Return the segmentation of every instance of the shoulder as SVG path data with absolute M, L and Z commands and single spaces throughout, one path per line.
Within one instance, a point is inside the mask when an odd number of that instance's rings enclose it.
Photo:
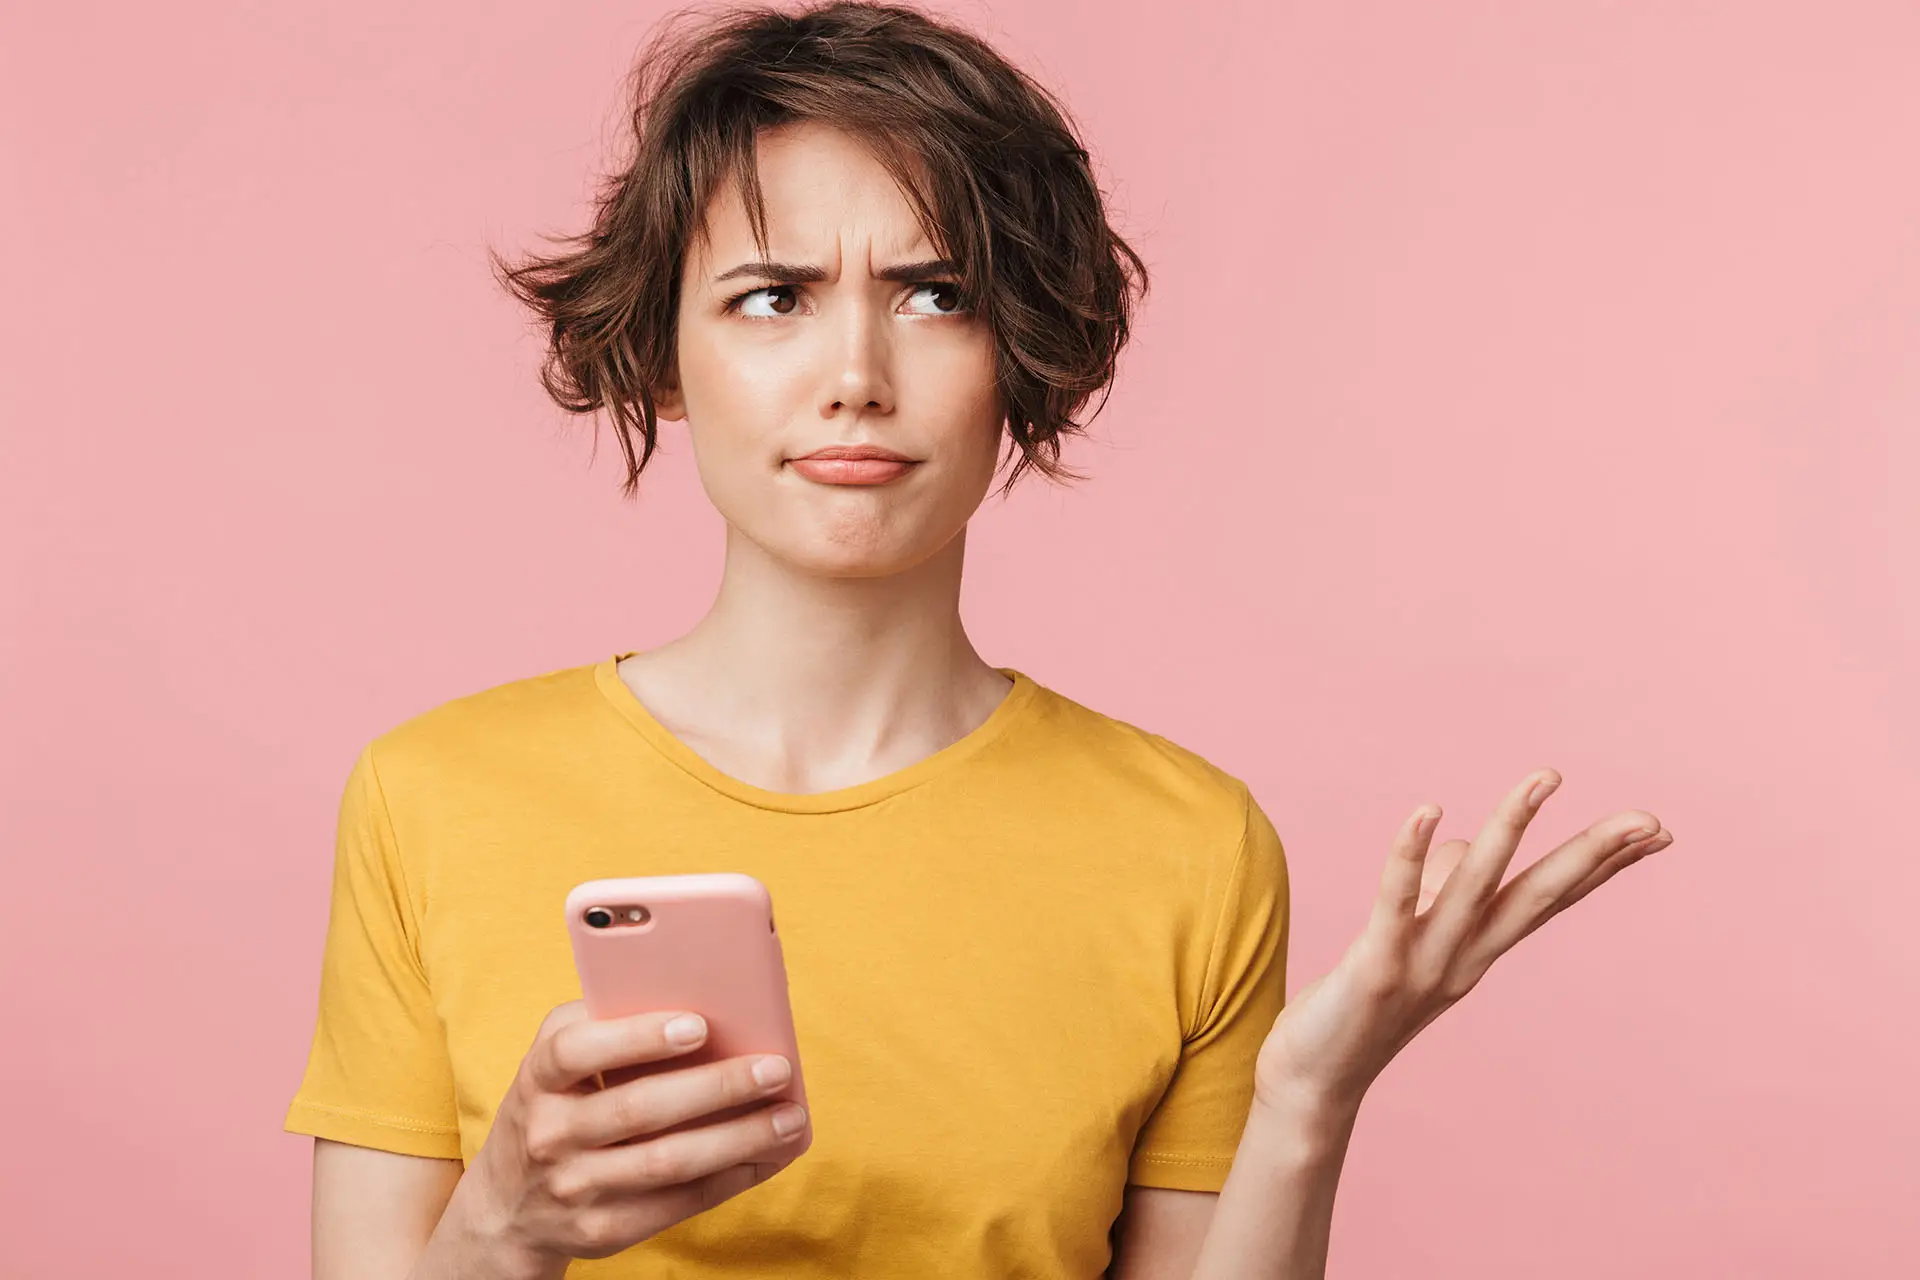
M 1234 852 L 1251 826 L 1265 821 L 1246 783 L 1196 751 L 1138 725 L 1098 711 L 1043 685 L 1037 686 L 1035 722 L 1037 742 L 1047 754 L 1048 768 L 1060 785 L 1096 791 L 1104 803 L 1150 832 L 1176 827 L 1185 835 L 1210 837 L 1205 843 Z
M 1228 932 L 1256 951 L 1284 933 L 1290 893 L 1285 850 L 1276 829 L 1244 781 L 1196 751 L 1155 732 L 1098 711 L 1043 687 L 1038 700 L 1034 754 L 1020 761 L 1023 768 L 1043 777 L 1045 787 L 1098 836 L 1109 862 L 1129 869 L 1125 882 L 1150 885 L 1161 910 L 1177 900 L 1187 903 L 1194 951 L 1187 956 L 1196 973 L 1211 962 L 1213 942 Z
M 607 718 L 608 705 L 598 690 L 601 662 L 571 666 L 504 682 L 444 701 L 375 735 L 365 748 L 365 758 L 387 785 L 395 780 L 424 782 L 456 775 L 484 778 L 503 765 L 523 768 L 528 760 L 544 756 L 571 758 L 593 749 L 594 732 Z

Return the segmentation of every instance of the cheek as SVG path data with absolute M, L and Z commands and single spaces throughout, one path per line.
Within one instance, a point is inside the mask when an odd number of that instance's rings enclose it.
M 742 420 L 715 406 L 702 416 L 689 418 L 688 433 L 701 486 L 712 506 L 728 523 L 747 528 L 765 525 L 776 506 L 772 496 L 777 478 L 768 468 L 764 443 L 755 441 L 738 425 Z
M 943 478 L 942 491 L 938 500 L 939 518 L 943 523 L 960 524 L 972 518 L 992 487 L 999 458 L 998 443 L 1002 433 L 975 432 L 964 447 L 954 451 L 953 464 Z
M 990 472 L 1003 438 L 1005 410 L 997 382 L 997 370 L 991 342 L 983 336 L 970 336 L 967 345 L 949 352 L 929 370 L 929 393 L 922 404 L 938 413 L 941 448 L 968 468 L 976 471 L 983 462 Z
M 990 387 L 972 408 L 966 429 L 966 444 L 963 451 L 968 463 L 968 470 L 973 482 L 982 488 L 989 487 L 1007 441 L 1005 426 L 1005 410 L 997 391 Z
M 774 480 L 780 453 L 779 426 L 789 418 L 792 409 L 783 389 L 748 377 L 702 370 L 683 365 L 686 429 L 702 483 L 719 506 L 751 500 L 753 490 Z

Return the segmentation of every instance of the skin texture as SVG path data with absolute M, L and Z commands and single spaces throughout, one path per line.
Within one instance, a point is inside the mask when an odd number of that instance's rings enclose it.
M 815 279 L 716 276 L 759 258 L 737 192 L 721 191 L 683 270 L 676 377 L 656 394 L 662 420 L 683 424 L 706 492 L 728 525 L 723 575 L 711 610 L 685 636 L 623 661 L 619 674 L 655 717 L 724 773 L 769 790 L 804 793 L 848 787 L 898 770 L 959 740 L 990 716 L 1011 685 L 973 649 L 958 614 L 966 525 L 989 492 L 1003 441 L 991 335 L 933 271 L 890 280 L 889 269 L 940 257 L 883 167 L 855 140 L 818 125 L 795 125 L 762 135 L 759 159 L 773 261 L 804 266 Z M 1526 796 L 1547 770 L 1524 779 L 1473 841 L 1450 840 L 1428 855 L 1431 830 L 1409 822 L 1393 842 L 1372 919 L 1337 967 L 1293 997 L 1258 1056 L 1255 1106 L 1222 1194 L 1130 1187 L 1115 1232 L 1114 1280 L 1322 1277 L 1335 1188 L 1362 1097 L 1389 1060 L 1527 933 L 1663 842 L 1624 842 L 1629 827 L 1661 825 L 1642 810 L 1600 819 L 1501 888 L 1502 877 L 1536 808 Z M 776 1173 L 781 1158 L 768 1107 L 726 1125 L 606 1151 L 606 1143 L 719 1109 L 746 1095 L 748 1062 L 659 1074 L 595 1095 L 573 1087 L 586 1071 L 668 1055 L 662 1015 L 593 1025 L 574 1003 L 547 1018 L 473 1167 L 316 1142 L 314 1185 L 315 1280 L 558 1277 L 568 1257 L 607 1255 Z M 913 460 L 905 474 L 885 484 L 826 484 L 793 461 L 820 448 L 876 444 Z

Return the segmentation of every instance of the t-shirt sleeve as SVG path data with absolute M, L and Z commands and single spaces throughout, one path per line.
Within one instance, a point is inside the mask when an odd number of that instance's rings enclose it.
M 445 1158 L 461 1158 L 457 1110 L 444 1034 L 420 959 L 418 923 L 370 744 L 353 767 L 340 805 L 329 917 L 320 976 L 317 1020 L 305 1075 L 285 1118 L 285 1130 L 405 1154 Z
M 1180 1057 L 1168 1087 L 1137 1136 L 1127 1180 L 1136 1185 L 1217 1192 L 1225 1182 L 1251 1105 L 1257 1054 L 1285 1002 L 1285 967 L 1289 928 L 1289 886 L 1283 845 L 1266 815 L 1249 794 L 1241 840 L 1224 881 L 1210 897 L 1217 904 L 1196 1015 L 1185 1036 Z

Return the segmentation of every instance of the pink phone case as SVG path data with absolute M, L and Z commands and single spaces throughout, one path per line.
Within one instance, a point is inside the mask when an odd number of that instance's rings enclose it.
M 746 1054 L 777 1053 L 787 1058 L 794 1070 L 788 1086 L 777 1097 L 806 1105 L 782 949 L 774 927 L 770 895 L 763 883 L 742 873 L 600 879 L 575 886 L 566 899 L 567 924 L 585 1006 L 591 1017 L 604 1019 L 672 1009 L 699 1013 L 708 1023 L 708 1041 L 694 1052 L 604 1075 L 609 1085 L 643 1075 Z M 705 1116 L 694 1124 L 709 1124 L 765 1105 L 765 1100 Z M 789 1159 L 805 1151 L 813 1138 L 810 1114 L 806 1130 L 785 1149 Z M 597 906 L 616 918 L 604 928 L 588 923 L 588 915 Z M 641 908 L 647 918 L 638 924 L 624 917 L 629 908 Z

